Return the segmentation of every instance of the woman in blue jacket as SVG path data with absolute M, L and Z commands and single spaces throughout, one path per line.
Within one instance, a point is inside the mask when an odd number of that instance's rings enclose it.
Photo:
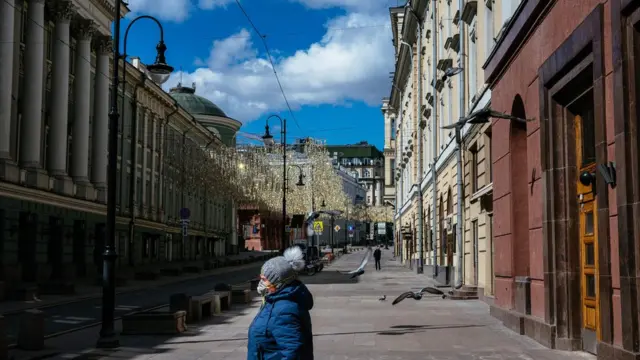
M 300 247 L 295 246 L 286 250 L 283 256 L 272 258 L 263 265 L 260 276 L 261 280 L 258 287 L 258 292 L 263 296 L 263 303 L 259 311 L 249 328 L 247 360 L 313 360 L 313 340 L 311 319 L 309 311 L 313 308 L 313 298 L 307 287 L 297 279 L 298 272 L 304 269 L 305 264 Z

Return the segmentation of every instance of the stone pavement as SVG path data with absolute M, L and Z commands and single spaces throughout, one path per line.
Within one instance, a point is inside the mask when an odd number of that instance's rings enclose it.
M 393 298 L 406 290 L 419 288 L 430 284 L 427 276 L 414 274 L 391 259 L 391 249 L 383 254 L 382 271 L 376 271 L 371 263 L 359 282 L 350 281 L 335 269 L 354 269 L 361 260 L 363 251 L 346 255 L 317 275 L 302 278 L 309 286 L 315 297 L 315 306 L 312 310 L 315 354 L 315 359 L 342 360 L 368 359 L 383 360 L 401 359 L 450 360 L 466 359 L 489 360 L 550 360 L 595 359 L 592 355 L 577 352 L 567 353 L 547 349 L 532 340 L 509 331 L 489 315 L 487 306 L 479 301 L 460 301 L 444 300 L 437 296 L 427 297 L 420 301 L 408 299 L 395 306 L 390 305 Z M 216 359 L 235 360 L 246 359 L 247 329 L 260 303 L 256 298 L 249 307 L 236 307 L 211 321 L 192 326 L 186 335 L 172 338 L 150 337 L 121 337 L 122 347 L 114 352 L 91 350 L 99 329 L 95 328 L 47 340 L 49 359 L 171 359 L 175 360 Z M 14 351 L 10 354 L 17 360 L 43 358 L 43 353 L 38 354 Z M 377 298 L 387 294 L 387 301 L 381 302 Z
M 0 301 L 0 314 L 7 314 L 19 312 L 34 308 L 40 308 L 56 306 L 63 304 L 90 299 L 99 299 L 102 295 L 102 287 L 96 284 L 88 283 L 84 282 L 78 281 L 75 288 L 75 294 L 71 295 L 42 295 L 37 299 L 21 301 L 11 301 L 13 300 Z M 257 264 L 251 263 L 249 264 L 223 267 L 212 270 L 204 271 L 198 274 L 193 274 L 185 273 L 179 276 L 163 277 L 153 281 L 140 281 L 133 279 L 128 279 L 126 286 L 117 287 L 117 293 L 124 293 L 173 284 L 194 279 L 203 278 L 249 268 L 255 267 Z M 229 258 L 240 258 L 247 257 L 252 254 L 258 254 L 262 252 L 244 252 Z

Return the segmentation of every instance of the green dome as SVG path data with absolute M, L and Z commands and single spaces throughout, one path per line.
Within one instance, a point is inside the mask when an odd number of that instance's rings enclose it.
M 169 93 L 178 103 L 182 107 L 188 112 L 193 115 L 217 116 L 226 118 L 227 116 L 217 105 L 205 98 L 195 94 L 195 88 L 182 87 L 179 83 L 177 87 L 170 89 Z

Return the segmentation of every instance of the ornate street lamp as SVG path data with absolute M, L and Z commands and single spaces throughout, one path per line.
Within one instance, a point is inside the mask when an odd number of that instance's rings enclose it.
M 286 203 L 287 173 L 286 160 L 286 120 L 275 114 L 270 116 L 266 119 L 265 134 L 262 136 L 265 146 L 273 146 L 275 142 L 272 135 L 270 134 L 269 123 L 269 119 L 274 117 L 280 120 L 281 126 L 281 144 L 283 148 L 283 184 L 282 207 L 282 244 L 283 246 L 282 251 L 287 248 L 288 245 L 286 228 L 287 224 Z
M 113 55 L 112 93 L 109 116 L 108 170 L 107 185 L 108 192 L 105 243 L 103 259 L 102 326 L 100 332 L 100 337 L 97 343 L 97 347 L 104 348 L 114 348 L 119 347 L 119 341 L 116 335 L 114 325 L 115 301 L 115 263 L 118 256 L 115 249 L 116 223 L 116 197 L 118 142 L 119 116 L 117 102 L 118 87 L 120 82 L 119 73 L 119 59 L 125 61 L 123 69 L 123 83 L 126 84 L 126 49 L 128 32 L 133 24 L 138 20 L 145 18 L 155 21 L 160 29 L 160 40 L 156 48 L 158 52 L 155 63 L 147 67 L 152 79 L 160 84 L 167 80 L 173 68 L 166 64 L 165 56 L 166 46 L 163 39 L 163 28 L 158 20 L 149 16 L 141 16 L 131 21 L 126 30 L 124 42 L 124 53 L 120 54 L 121 9 L 123 5 L 122 0 L 115 0 L 115 7 Z

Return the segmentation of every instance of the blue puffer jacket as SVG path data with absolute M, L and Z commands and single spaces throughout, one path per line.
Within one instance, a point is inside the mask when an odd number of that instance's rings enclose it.
M 307 287 L 299 281 L 295 282 L 273 294 L 267 295 L 264 303 L 249 328 L 248 337 L 248 349 L 247 360 L 313 360 L 313 340 L 311 319 L 309 311 L 313 308 L 313 298 Z

